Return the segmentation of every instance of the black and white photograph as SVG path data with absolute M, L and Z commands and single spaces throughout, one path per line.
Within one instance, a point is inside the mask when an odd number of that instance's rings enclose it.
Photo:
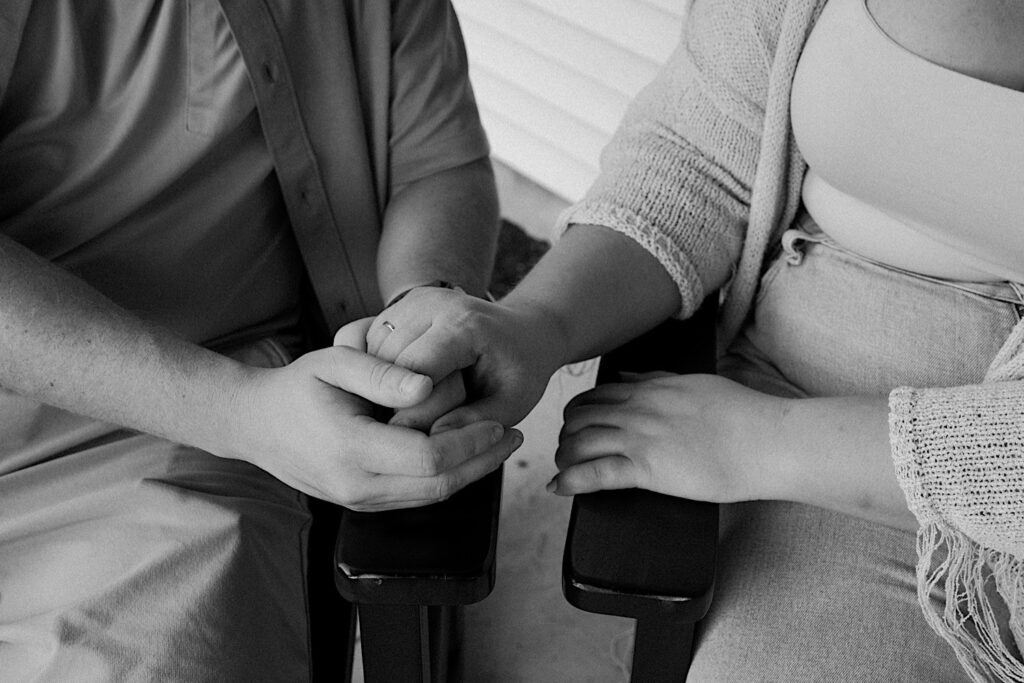
M 0 683 L 1024 683 L 1024 0 L 0 0 Z

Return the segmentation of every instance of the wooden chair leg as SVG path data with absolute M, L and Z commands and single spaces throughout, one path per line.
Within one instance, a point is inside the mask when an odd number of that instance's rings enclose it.
M 631 681 L 650 683 L 679 683 L 685 680 L 689 669 L 692 653 L 695 625 L 691 622 L 676 622 L 642 618 L 637 620 L 634 638 L 633 658 L 631 672 Z
M 718 528 L 718 506 L 634 489 L 579 494 L 573 501 L 563 559 L 563 591 L 569 603 L 587 611 L 635 618 L 636 626 L 631 680 L 638 683 L 684 681 L 690 666 L 695 625 L 710 607 L 714 586 Z M 617 381 L 619 371 L 642 372 L 665 370 L 676 373 L 715 372 L 716 366 L 715 313 L 717 296 L 713 293 L 691 320 L 673 320 L 603 356 L 596 380 L 598 384 Z
M 500 469 L 442 502 L 421 508 L 371 513 L 344 511 L 336 538 L 334 579 L 340 594 L 357 606 L 364 676 L 367 683 L 436 683 L 461 679 L 461 618 L 463 606 L 484 599 L 493 588 L 502 478 Z
M 309 505 L 314 519 L 310 530 L 307 575 L 312 680 L 316 683 L 351 683 L 356 633 L 356 611 L 354 605 L 343 598 L 336 590 L 332 558 L 336 534 L 341 512 L 341 508 L 319 500 L 311 500 Z
M 361 634 L 364 680 L 368 683 L 391 683 L 396 681 L 430 683 L 459 680 L 460 663 L 453 648 L 458 641 L 457 624 L 457 607 L 451 606 L 383 605 L 361 605 L 358 609 Z

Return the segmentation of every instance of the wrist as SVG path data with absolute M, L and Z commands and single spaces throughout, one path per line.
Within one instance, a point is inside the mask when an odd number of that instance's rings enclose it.
M 213 409 L 200 416 L 207 429 L 201 430 L 208 440 L 208 445 L 199 444 L 214 454 L 225 458 L 243 460 L 256 464 L 254 459 L 258 454 L 255 445 L 261 440 L 256 433 L 265 420 L 260 416 L 261 388 L 267 375 L 273 370 L 247 365 L 226 357 L 208 403 Z
M 459 293 L 477 297 L 491 301 L 493 300 L 489 293 L 484 290 L 479 292 L 471 291 L 456 282 L 438 279 L 420 284 L 413 285 L 405 288 L 390 298 L 386 303 L 385 308 L 389 308 L 399 302 L 415 289 L 432 287 L 451 290 Z
M 534 343 L 544 347 L 542 357 L 548 361 L 550 373 L 567 364 L 581 359 L 574 358 L 571 334 L 571 327 L 566 317 L 560 314 L 557 308 L 545 302 L 512 295 L 498 303 L 521 321 L 521 328 Z
M 734 447 L 735 451 L 741 454 L 739 472 L 742 479 L 743 498 L 747 500 L 799 500 L 806 466 L 801 460 L 801 447 L 800 434 L 793 432 L 793 413 L 801 410 L 800 400 L 761 394 L 753 412 L 744 414 L 741 422 L 733 425 L 730 431 L 739 438 Z

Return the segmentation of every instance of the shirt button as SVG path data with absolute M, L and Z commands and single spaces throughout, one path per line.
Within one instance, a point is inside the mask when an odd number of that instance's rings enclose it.
M 262 62 L 262 74 L 265 81 L 270 84 L 274 84 L 276 81 L 276 75 L 277 71 L 274 63 L 270 60 Z

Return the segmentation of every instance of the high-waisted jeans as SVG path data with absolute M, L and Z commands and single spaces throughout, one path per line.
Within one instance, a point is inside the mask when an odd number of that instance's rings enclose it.
M 712 610 L 701 626 L 690 681 L 916 681 L 931 683 L 968 680 L 949 647 L 925 622 L 916 595 L 914 534 L 820 508 L 784 501 L 759 501 L 723 506 L 718 582 Z M 785 247 L 764 274 L 751 318 L 720 365 L 721 373 L 762 392 L 789 397 L 884 395 L 897 386 L 951 386 L 978 383 L 1022 313 L 1021 289 L 1015 284 L 949 282 L 901 271 L 861 258 L 826 239 L 807 218 L 783 239 Z

